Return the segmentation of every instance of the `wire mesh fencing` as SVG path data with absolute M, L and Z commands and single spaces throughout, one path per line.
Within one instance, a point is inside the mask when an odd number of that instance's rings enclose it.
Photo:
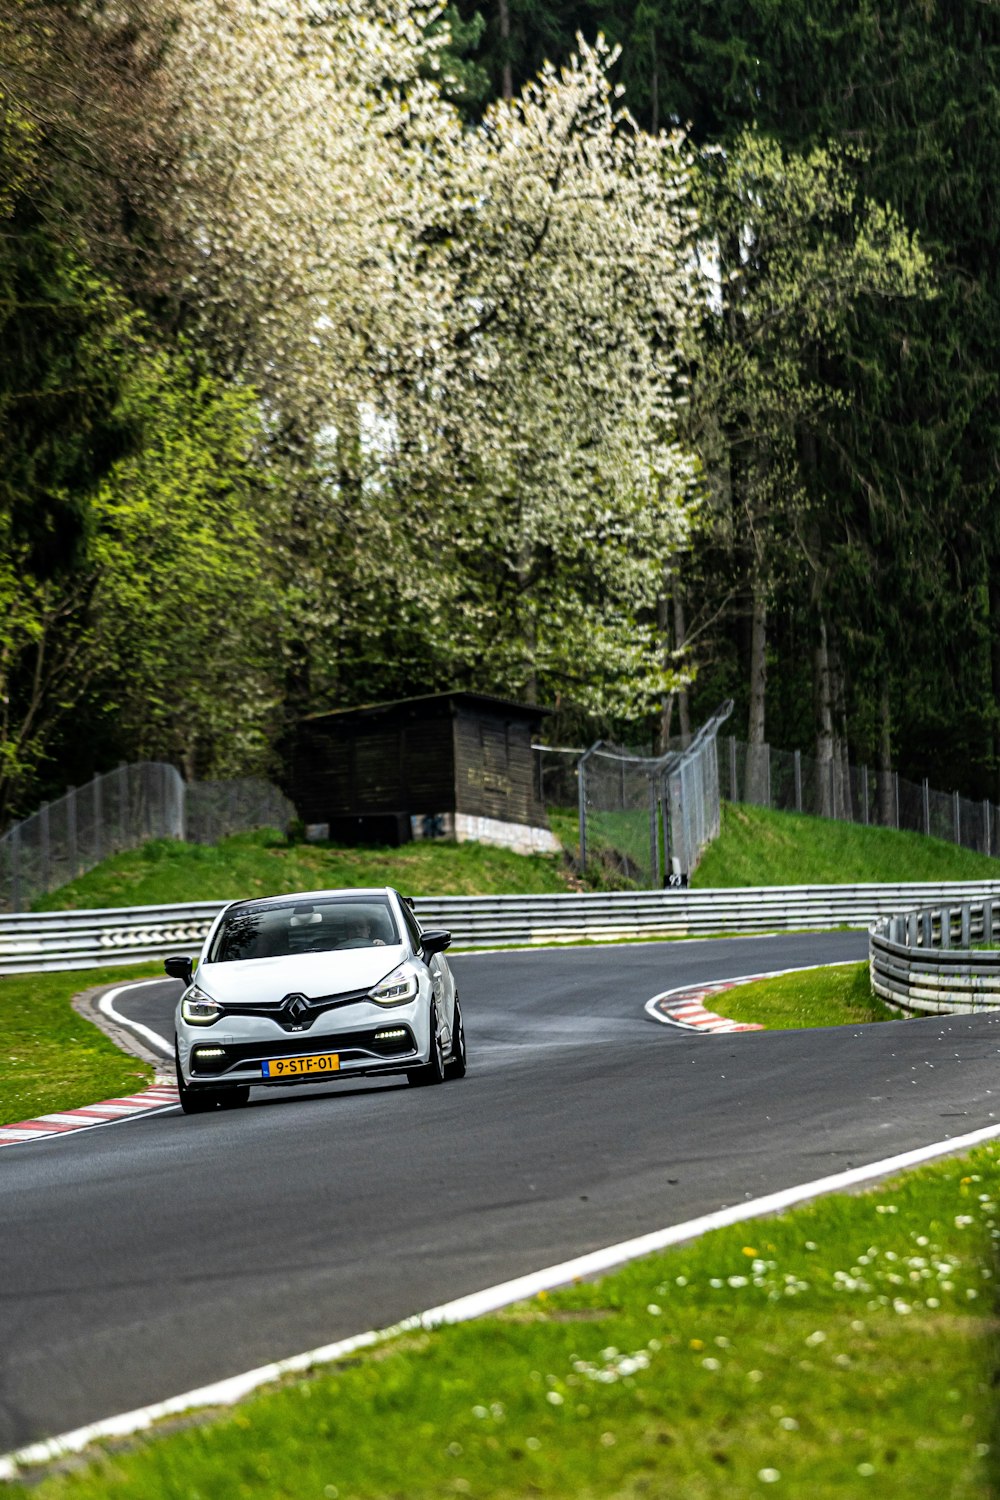
M 285 828 L 295 815 L 294 807 L 283 794 L 264 780 L 248 779 L 226 782 L 186 783 L 173 766 L 159 761 L 120 766 L 67 793 L 9 829 L 0 839 L 0 910 L 23 911 L 39 897 L 87 872 L 106 858 L 158 838 L 184 839 L 207 844 L 230 834 L 265 827 Z
M 727 736 L 719 745 L 719 771 L 722 799 L 862 824 L 915 831 L 994 857 L 1000 850 L 1000 808 L 987 800 L 979 801 L 931 789 L 928 782 L 916 783 L 889 771 L 878 772 L 851 764 L 843 754 L 820 760 L 761 744 L 750 745 Z
M 581 756 L 577 764 L 580 858 L 583 869 L 591 861 L 603 864 L 605 873 L 644 887 L 686 883 L 707 843 L 719 833 L 721 814 L 717 738 L 719 728 L 732 710 L 728 702 L 693 736 L 658 758 L 636 755 L 625 748 L 599 741 Z

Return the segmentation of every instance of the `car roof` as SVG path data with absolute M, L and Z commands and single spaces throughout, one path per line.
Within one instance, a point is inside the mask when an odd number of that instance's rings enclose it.
M 296 892 L 266 897 L 254 897 L 242 898 L 227 904 L 223 911 L 228 911 L 237 906 L 279 907 L 300 902 L 333 898 L 376 897 L 383 897 L 399 894 L 392 887 L 370 887 L 333 888 L 312 891 Z

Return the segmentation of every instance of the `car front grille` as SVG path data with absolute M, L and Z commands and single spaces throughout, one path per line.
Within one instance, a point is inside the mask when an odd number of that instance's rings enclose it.
M 253 1066 L 264 1059 L 289 1057 L 337 1051 L 343 1063 L 404 1057 L 416 1049 L 410 1028 L 399 1028 L 405 1031 L 405 1036 L 376 1041 L 376 1029 L 369 1028 L 330 1037 L 310 1038 L 300 1032 L 293 1038 L 277 1038 L 267 1041 L 223 1044 L 218 1050 L 214 1043 L 212 1051 L 221 1050 L 223 1055 L 199 1059 L 197 1046 L 192 1050 L 191 1075 L 216 1075 Z
M 369 989 L 361 989 L 316 997 L 310 997 L 294 992 L 277 998 L 272 1002 L 245 1003 L 227 1001 L 223 1005 L 223 1015 L 261 1016 L 274 1021 L 285 1030 L 298 1032 L 309 1029 L 321 1015 L 329 1011 L 358 1003 L 369 998 Z M 300 1003 L 292 1012 L 288 1004 L 293 1000 Z

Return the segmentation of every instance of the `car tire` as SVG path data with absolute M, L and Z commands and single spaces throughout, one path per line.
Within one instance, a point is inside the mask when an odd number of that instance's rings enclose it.
M 436 1006 L 432 1005 L 430 1015 L 431 1053 L 429 1062 L 421 1067 L 408 1070 L 407 1075 L 408 1082 L 415 1086 L 437 1085 L 444 1082 L 446 1076 L 443 1046 L 438 1025 Z
M 178 1052 L 175 1044 L 175 1061 L 176 1079 L 180 1105 L 184 1114 L 189 1115 L 205 1113 L 220 1108 L 230 1108 L 245 1104 L 249 1097 L 249 1086 L 231 1086 L 222 1088 L 202 1087 L 192 1087 L 185 1083 L 180 1065 Z
M 452 1030 L 452 1048 L 451 1055 L 446 1064 L 446 1074 L 449 1079 L 464 1078 L 467 1070 L 467 1056 L 465 1032 L 459 999 L 457 993 L 455 997 Z

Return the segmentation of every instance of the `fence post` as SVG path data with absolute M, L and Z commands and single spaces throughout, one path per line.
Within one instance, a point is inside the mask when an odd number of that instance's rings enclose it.
M 893 774 L 894 800 L 895 816 L 895 826 L 898 831 L 900 826 L 899 805 L 899 774 L 897 772 Z
M 929 780 L 925 776 L 922 785 L 924 831 L 926 836 L 930 836 L 930 812 L 929 789 Z
M 45 800 L 39 810 L 39 838 L 41 858 L 40 862 L 41 884 L 42 893 L 48 892 L 50 885 L 50 840 L 49 817 L 49 803 Z
M 988 799 L 984 799 L 982 804 L 983 808 L 983 845 L 984 853 L 989 857 L 991 853 L 990 842 L 990 805 Z
M 832 756 L 829 762 L 829 767 L 830 819 L 836 819 L 836 781 L 835 762 Z
M 128 824 L 130 812 L 129 805 L 129 787 L 128 768 L 126 762 L 120 761 L 117 769 L 119 810 L 118 825 L 119 847 L 122 851 L 128 847 Z
M 772 806 L 771 783 L 771 746 L 766 742 L 763 746 L 765 754 L 766 786 L 765 785 L 766 799 L 766 805 L 769 810 Z
M 730 789 L 730 799 L 734 802 L 739 802 L 737 783 L 737 764 L 736 741 L 734 736 L 729 736 Z
M 655 777 L 651 776 L 648 778 L 649 792 L 649 819 L 651 854 L 650 864 L 654 885 L 657 889 L 662 887 L 661 869 L 659 843 L 659 827 L 657 790 Z
M 794 753 L 795 806 L 798 813 L 802 813 L 802 785 L 801 762 L 801 752 L 797 749 Z
M 67 847 L 69 877 L 72 881 L 77 875 L 78 856 L 77 833 L 76 800 L 76 788 L 71 786 L 67 788 L 66 801 Z
M 864 826 L 868 826 L 870 821 L 869 802 L 869 778 L 867 764 L 861 766 L 861 786 L 862 790 L 863 820 Z
M 102 829 L 103 807 L 101 777 L 95 773 L 91 784 L 92 788 L 94 835 L 94 844 L 93 851 L 95 864 L 99 863 L 103 857 Z
M 578 806 L 580 857 L 581 873 L 585 873 L 586 867 L 586 763 L 589 758 L 604 742 L 600 739 L 581 756 L 577 766 L 578 786 Z
M 956 790 L 953 794 L 953 841 L 956 845 L 960 844 L 960 808 L 959 795 Z
M 11 875 L 10 898 L 10 911 L 15 912 L 21 910 L 21 831 L 20 824 L 16 823 L 11 830 L 10 843 Z

